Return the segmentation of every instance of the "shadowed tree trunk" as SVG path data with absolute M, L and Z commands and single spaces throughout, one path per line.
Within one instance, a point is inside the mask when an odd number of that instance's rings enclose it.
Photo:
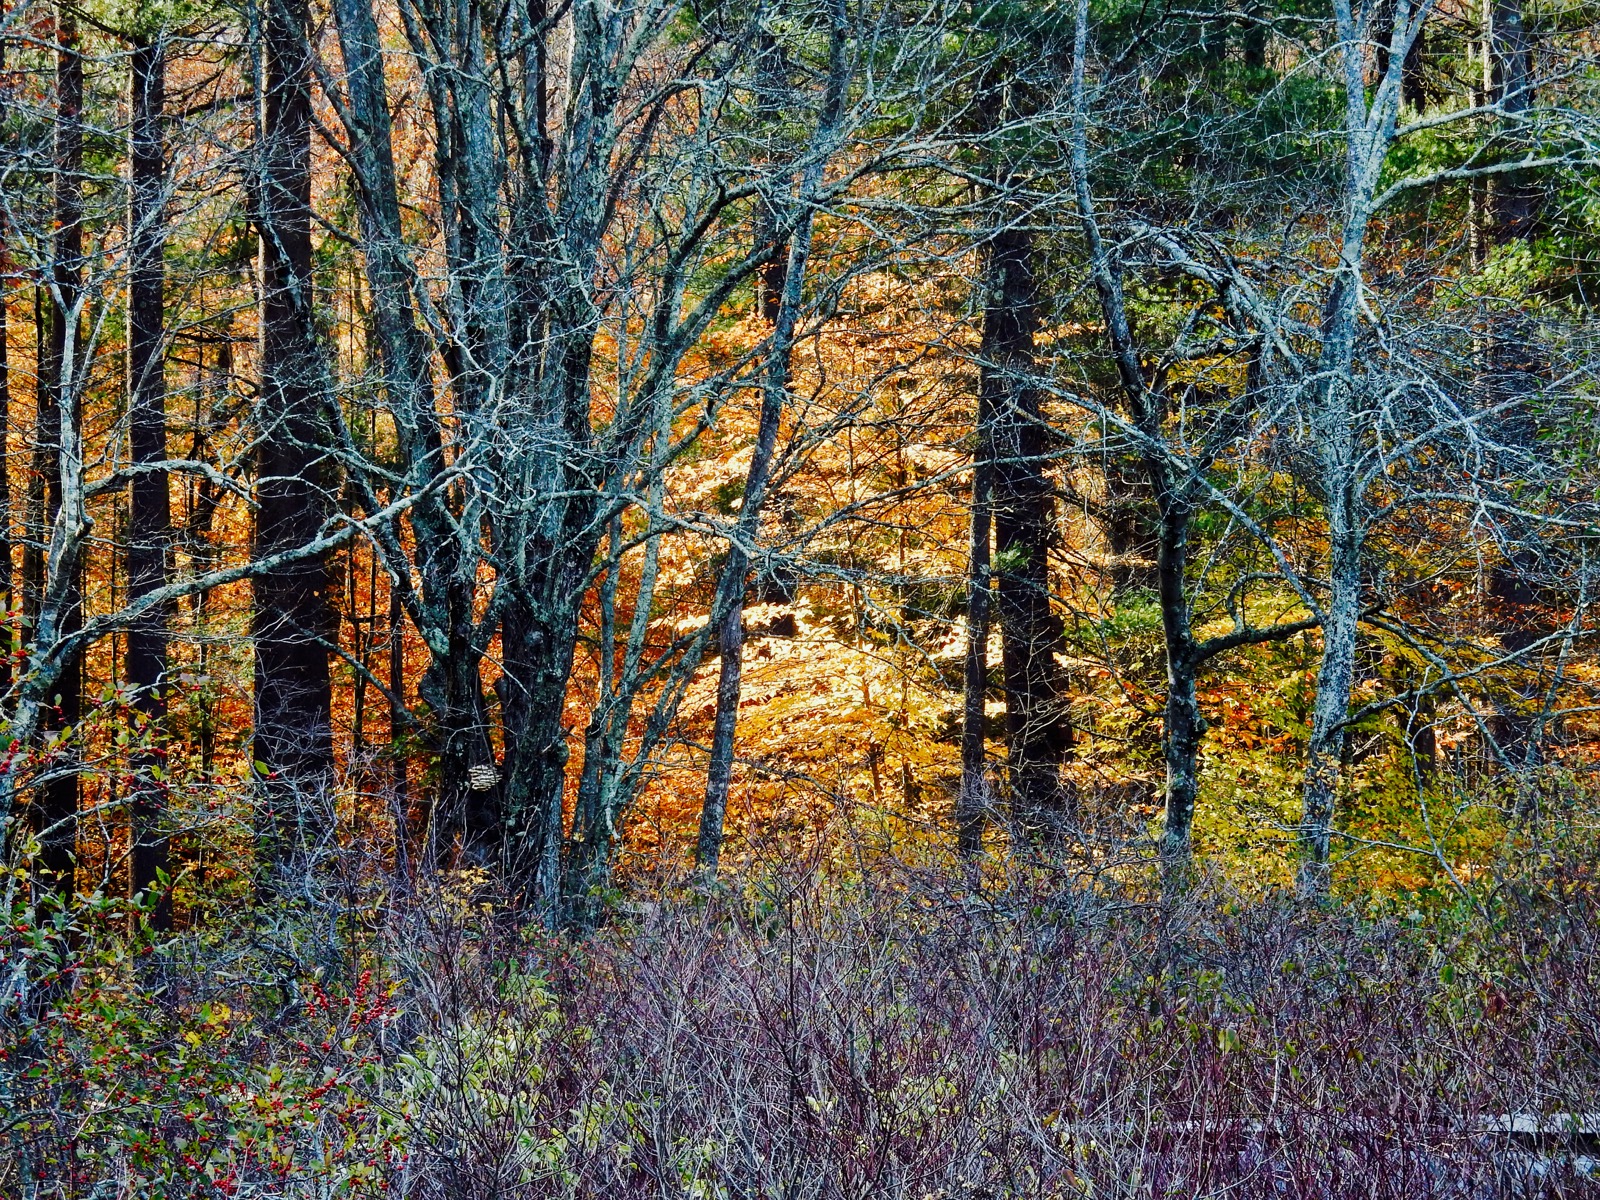
M 11 613 L 16 599 L 13 560 L 11 485 L 9 442 L 11 415 L 11 386 L 9 348 L 10 259 L 5 214 L 0 210 L 0 717 L 10 711 L 5 703 L 12 680 L 12 661 L 14 625 Z M 0 79 L 4 79 L 7 39 L 0 37 Z M 0 15 L 10 7 L 0 6 Z
M 1426 101 L 1424 62 L 1426 54 L 1426 26 L 1418 28 L 1404 61 L 1401 80 L 1402 102 L 1420 110 Z M 1387 75 L 1390 58 L 1390 45 L 1393 39 L 1396 14 L 1395 0 L 1385 0 L 1373 19 L 1372 41 L 1374 46 L 1375 75 L 1380 79 Z
M 260 238 L 261 320 L 261 384 L 256 465 L 258 506 L 253 551 L 257 560 L 278 560 L 255 578 L 253 593 L 255 754 L 259 789 L 258 834 L 262 867 L 267 871 L 308 855 L 332 832 L 329 808 L 332 779 L 331 690 L 327 648 L 333 637 L 328 566 L 324 557 L 282 557 L 314 540 L 332 507 L 319 402 L 321 367 L 313 322 L 310 219 L 310 71 L 307 0 L 268 0 L 265 10 L 263 116 L 256 222 Z
M 1111 570 L 1113 597 L 1119 601 L 1132 599 L 1142 593 L 1154 592 L 1159 588 L 1158 550 L 1152 499 L 1143 464 L 1136 455 L 1115 453 L 1109 456 L 1103 467 L 1105 494 L 1100 524 L 1114 560 Z
M 55 136 L 55 232 L 48 339 L 40 372 L 42 396 L 37 451 L 45 477 L 44 518 L 39 532 L 47 539 L 61 511 L 64 497 L 64 459 L 80 416 L 74 398 L 84 366 L 78 314 L 83 268 L 83 70 L 76 19 L 63 5 L 57 10 L 57 112 Z M 41 844 L 39 865 L 44 875 L 67 897 L 72 894 L 80 782 L 72 749 L 64 749 L 50 766 L 50 778 L 39 788 L 34 817 Z M 63 660 L 43 728 L 57 731 L 76 727 L 81 717 L 82 654 L 74 648 Z M 81 587 L 76 554 L 66 554 L 54 567 L 66 582 L 56 641 L 81 629 Z M 52 579 L 43 586 L 59 585 Z
M 1030 379 L 1035 369 L 1034 334 L 1038 319 L 1032 238 L 1028 233 L 1007 228 L 994 236 L 987 250 L 981 386 L 989 415 L 997 587 L 996 608 L 1001 630 L 1009 768 L 1013 810 L 1021 827 L 1035 834 L 1058 835 L 1076 821 L 1074 798 L 1061 779 L 1060 768 L 1072 751 L 1074 739 L 1066 707 L 1064 678 L 1055 657 L 1063 633 L 1050 601 L 1048 562 L 1054 516 L 1053 489 L 1045 473 L 1047 438 L 1037 389 Z
M 398 585 L 391 584 L 388 617 L 389 748 L 391 776 L 390 802 L 394 825 L 396 874 L 403 880 L 409 877 L 415 840 L 411 819 L 405 731 L 406 717 L 404 706 L 406 687 L 404 643 L 404 612 Z
M 769 29 L 763 26 L 758 35 L 757 81 L 759 89 L 757 116 L 762 125 L 769 125 L 780 116 L 786 66 L 782 52 Z M 774 247 L 775 252 L 757 277 L 759 307 L 763 318 L 771 325 L 777 322 L 784 291 L 789 256 L 786 247 L 780 244 Z M 759 251 L 776 241 L 776 216 L 771 197 L 760 197 L 755 204 L 754 246 Z
M 130 254 L 128 374 L 131 459 L 137 471 L 131 486 L 130 531 L 127 562 L 129 600 L 135 602 L 167 583 L 172 532 L 168 476 L 157 466 L 167 458 L 164 364 L 164 96 L 165 48 L 160 37 L 136 41 L 131 60 L 131 89 L 129 250 Z M 166 714 L 167 610 L 157 608 L 130 626 L 126 646 L 126 677 L 134 692 L 134 705 L 148 723 L 145 734 L 155 745 L 135 755 L 133 763 L 131 887 L 135 896 L 157 885 L 158 874 L 168 868 L 168 841 L 162 829 L 164 785 L 151 770 L 160 765 L 161 726 Z M 152 924 L 161 930 L 171 926 L 170 900 L 163 895 L 152 913 Z
M 1545 367 L 1537 342 L 1536 325 L 1514 301 L 1490 308 L 1484 350 L 1484 404 L 1498 412 L 1492 426 L 1510 456 L 1530 450 L 1540 439 L 1535 407 L 1521 401 L 1538 390 Z M 1486 82 L 1489 101 L 1500 104 L 1517 153 L 1526 148 L 1515 123 L 1533 105 L 1533 46 L 1524 19 L 1523 0 L 1494 0 L 1487 5 Z M 1514 547 L 1489 571 L 1488 590 L 1507 628 L 1498 640 L 1507 653 L 1520 654 L 1553 629 L 1540 615 L 1541 590 L 1536 579 L 1542 565 L 1536 548 Z M 1530 172 L 1513 172 L 1491 177 L 1486 186 L 1483 240 L 1491 248 L 1531 242 L 1537 230 L 1543 191 Z M 1536 766 L 1543 758 L 1543 749 L 1534 735 L 1541 686 L 1533 673 L 1506 691 L 1489 726 L 1503 764 L 1516 768 Z
M 1525 144 L 1519 135 L 1518 121 L 1532 106 L 1535 99 L 1533 45 L 1524 21 L 1523 0 L 1493 0 L 1488 4 L 1487 79 L 1490 101 L 1498 104 L 1520 150 Z M 1489 177 L 1487 200 L 1488 240 L 1493 245 L 1532 238 L 1543 191 L 1527 172 L 1511 172 Z

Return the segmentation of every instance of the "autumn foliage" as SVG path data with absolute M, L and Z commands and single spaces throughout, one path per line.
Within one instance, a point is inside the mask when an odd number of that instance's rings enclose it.
M 0 4 L 0 1098 L 0 1194 L 22 1196 L 1390 1196 L 1575 1195 L 1592 1185 L 1597 1024 L 1596 388 L 1600 57 L 1590 13 L 1529 0 L 1148 6 L 1120 1 L 919 7 L 900 0 L 248 0 Z

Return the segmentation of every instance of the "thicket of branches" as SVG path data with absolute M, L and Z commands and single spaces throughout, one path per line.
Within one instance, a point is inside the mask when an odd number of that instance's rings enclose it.
M 46 1061 L 49 1022 L 120 971 L 166 1008 L 130 1044 L 216 997 L 176 960 L 239 951 L 277 1024 L 375 954 L 382 988 L 339 992 L 355 1025 L 400 1021 L 363 1067 L 487 1036 L 431 988 L 453 952 L 406 951 L 392 930 L 512 941 L 531 957 L 639 911 L 647 881 L 695 881 L 719 989 L 753 972 L 757 1025 L 772 1018 L 741 888 L 798 861 L 845 888 L 917 863 L 977 902 L 1011 872 L 1068 872 L 1107 985 L 1159 1006 L 1194 983 L 1193 926 L 1240 932 L 1202 896 L 1283 888 L 1314 906 L 1453 905 L 1505 962 L 1503 887 L 1591 853 L 1595 699 L 1598 47 L 1593 7 L 1557 0 L 950 4 L 940 0 L 82 0 L 12 0 L 0 16 L 0 587 L 9 652 L 0 668 L 0 815 L 10 927 L 0 1014 L 24 1065 Z M 938 1089 L 1024 1089 L 1011 1059 L 991 1077 L 933 1084 L 917 1128 L 968 1118 L 1051 1140 L 1043 1119 L 1115 1125 L 1139 1078 L 1179 1079 L 1151 1121 L 1055 1159 L 1005 1144 L 1028 1179 L 1111 1178 L 1147 1149 L 1187 1182 L 1300 1178 L 1258 1139 L 1210 1167 L 1172 1149 L 1179 1093 L 1209 1075 L 1084 1066 L 1101 1093 L 979 1113 Z M 878 1194 L 839 1141 L 832 1184 L 775 1183 L 773 1088 L 790 1087 L 788 1154 L 848 1106 L 866 1139 L 879 1119 L 854 1065 L 820 1092 L 743 1068 L 725 1084 L 764 1114 L 717 1142 L 744 1194 Z M 569 1025 L 623 1032 L 582 1086 L 607 1088 L 603 1122 L 635 1121 L 623 1065 L 669 1051 L 631 1026 L 627 1002 Z M 905 970 L 999 945 L 916 919 L 882 969 Z M 656 1167 L 566 1162 L 568 1190 L 627 1189 L 614 1172 L 700 1179 L 656 1129 Z M 953 1059 L 983 1021 L 927 996 Z M 654 986 L 618 945 L 597 958 L 628 998 Z M 972 1175 L 952 1157 L 893 1184 L 929 1190 Z M 1586 881 L 1545 890 L 1591 933 Z M 1227 1121 L 1262 1123 L 1254 1083 L 1229 1095 Z M 418 998 L 402 1022 L 373 998 L 392 984 Z M 541 1048 L 494 1069 L 557 1073 Z M 518 998 L 517 1021 L 537 1021 L 547 980 Z M 1586 1054 L 1576 1000 L 1560 1051 Z M 663 954 L 699 919 L 671 913 Z M 860 917 L 880 924 L 926 881 Z M 128 966 L 138 947 L 160 946 L 160 969 Z M 1303 936 L 1345 927 L 1305 909 Z

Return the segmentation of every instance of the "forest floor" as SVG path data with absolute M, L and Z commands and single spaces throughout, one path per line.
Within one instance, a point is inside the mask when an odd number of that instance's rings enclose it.
M 1594 1167 L 1600 1073 L 1600 903 L 1592 856 L 1548 856 L 1469 895 L 1307 907 L 1284 895 L 1249 897 L 1207 878 L 1181 903 L 1162 907 L 1125 880 L 1089 879 L 1065 862 L 977 871 L 886 863 L 847 879 L 793 868 L 697 888 L 683 882 L 619 900 L 601 928 L 579 937 L 508 919 L 471 877 L 422 891 L 334 889 L 175 935 L 128 934 L 126 907 L 107 902 L 74 918 L 14 912 L 0 1088 L 0 1195 L 35 1196 L 821 1197 L 1396 1196 L 1600 1195 Z

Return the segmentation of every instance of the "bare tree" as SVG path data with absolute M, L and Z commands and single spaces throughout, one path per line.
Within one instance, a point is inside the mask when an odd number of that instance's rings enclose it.
M 847 27 L 844 3 L 831 0 L 829 10 L 827 83 L 816 125 L 815 149 L 802 171 L 794 198 L 784 197 L 787 206 L 806 206 L 798 216 L 785 223 L 792 227 L 782 275 L 768 274 L 764 282 L 769 289 L 781 280 L 762 387 L 762 403 L 756 442 L 746 478 L 739 521 L 723 568 L 714 612 L 720 611 L 718 638 L 721 657 L 713 735 L 695 857 L 700 868 L 714 877 L 721 851 L 741 687 L 744 599 L 749 559 L 747 547 L 756 540 L 772 471 L 781 421 L 790 384 L 796 331 L 801 313 L 814 220 L 810 198 L 818 194 L 829 151 L 836 145 L 847 98 L 852 64 L 847 56 Z M 762 212 L 770 212 L 772 203 L 763 199 Z
M 82 534 L 86 532 L 82 488 L 81 406 L 89 359 L 81 316 L 86 302 L 84 255 L 83 138 L 84 77 L 76 16 L 66 4 L 56 9 L 56 101 L 54 167 L 55 225 L 51 263 L 48 343 L 40 371 L 42 405 L 36 425 L 36 469 L 46 477 L 42 523 L 51 525 L 49 549 L 41 558 L 36 633 L 45 645 L 64 639 L 64 654 L 45 674 L 54 693 L 42 691 L 34 702 L 44 706 L 44 728 L 66 732 L 78 722 L 82 709 L 82 651 L 69 640 L 82 623 Z M 69 897 L 73 891 L 79 792 L 77 771 L 65 760 L 41 782 L 34 804 L 34 824 L 40 842 L 39 867 L 50 882 Z M 62 759 L 69 759 L 73 749 L 64 745 Z
M 1302 380 L 1307 426 L 1314 435 L 1317 477 L 1327 512 L 1329 544 L 1327 591 L 1323 606 L 1323 647 L 1304 791 L 1302 892 L 1317 896 L 1327 891 L 1330 838 L 1353 687 L 1357 633 L 1365 607 L 1363 545 L 1385 506 L 1374 503 L 1373 489 L 1395 469 L 1397 447 L 1378 434 L 1391 420 L 1398 425 L 1401 458 L 1423 445 L 1461 444 L 1460 432 L 1504 442 L 1496 430 L 1504 404 L 1475 411 L 1443 375 L 1400 349 L 1393 321 L 1373 314 L 1366 255 L 1373 219 L 1393 200 L 1416 189 L 1596 161 L 1593 130 L 1579 110 L 1558 107 L 1542 113 L 1530 105 L 1534 83 L 1528 79 L 1504 89 L 1487 106 L 1420 114 L 1406 124 L 1399 123 L 1405 62 L 1428 16 L 1428 6 L 1396 3 L 1383 74 L 1369 87 L 1367 65 L 1376 10 L 1336 4 L 1330 60 L 1343 87 L 1345 159 L 1341 180 L 1338 262 L 1325 288 L 1315 356 Z M 1512 123 L 1526 149 L 1518 159 L 1494 161 L 1495 138 L 1477 143 L 1459 165 L 1388 179 L 1392 150 L 1407 137 L 1484 116 Z M 1513 469 L 1538 472 L 1538 466 L 1523 455 Z M 1534 128 L 1541 130 L 1540 149 L 1527 137 Z M 1502 462 L 1495 473 L 1504 478 L 1512 463 Z M 1371 324 L 1371 342 L 1363 340 L 1363 322 Z M 1371 345 L 1364 362 L 1357 352 Z M 1513 57 L 1525 65 L 1520 48 Z
M 439 225 L 431 236 L 403 225 L 377 21 L 366 0 L 341 0 L 336 9 L 343 70 L 326 74 L 361 199 L 361 244 L 384 384 L 401 454 L 398 471 L 342 450 L 368 512 L 388 493 L 408 497 L 408 528 L 379 535 L 380 552 L 431 661 L 419 690 L 442 775 L 432 823 L 435 853 L 495 865 L 530 899 L 553 906 L 559 892 L 581 893 L 606 871 L 618 817 L 671 731 L 678 704 L 720 628 L 724 671 L 736 672 L 738 611 L 773 477 L 791 357 L 805 311 L 823 311 L 840 283 L 808 272 L 813 221 L 885 163 L 928 143 L 909 98 L 935 67 L 913 53 L 932 33 L 903 42 L 889 37 L 893 14 L 798 5 L 783 25 L 762 9 L 690 17 L 665 0 L 629 5 L 608 16 L 592 6 L 460 8 L 410 0 L 399 9 L 427 96 Z M 667 473 L 711 426 L 731 391 L 755 384 L 764 400 L 741 516 L 726 529 L 703 514 L 673 512 L 663 487 Z M 728 538 L 730 549 L 706 626 L 662 642 L 648 622 L 662 537 L 677 532 Z M 726 306 L 761 278 L 768 289 L 783 278 L 770 336 L 727 368 L 694 378 L 680 368 Z M 593 629 L 600 691 L 591 711 L 571 831 L 563 820 L 574 653 Z M 896 101 L 903 109 L 881 144 L 842 166 L 848 142 Z M 770 97 L 779 58 L 792 62 L 789 101 L 777 119 Z M 721 826 L 717 786 L 707 807 L 707 856 Z M 445 277 L 424 278 L 417 261 L 436 245 Z M 732 719 L 726 719 L 712 761 L 730 762 Z M 492 647 L 499 651 L 492 698 L 483 682 Z M 669 44 L 666 30 L 687 19 L 695 35 Z M 620 587 L 629 563 L 640 564 L 632 594 Z

